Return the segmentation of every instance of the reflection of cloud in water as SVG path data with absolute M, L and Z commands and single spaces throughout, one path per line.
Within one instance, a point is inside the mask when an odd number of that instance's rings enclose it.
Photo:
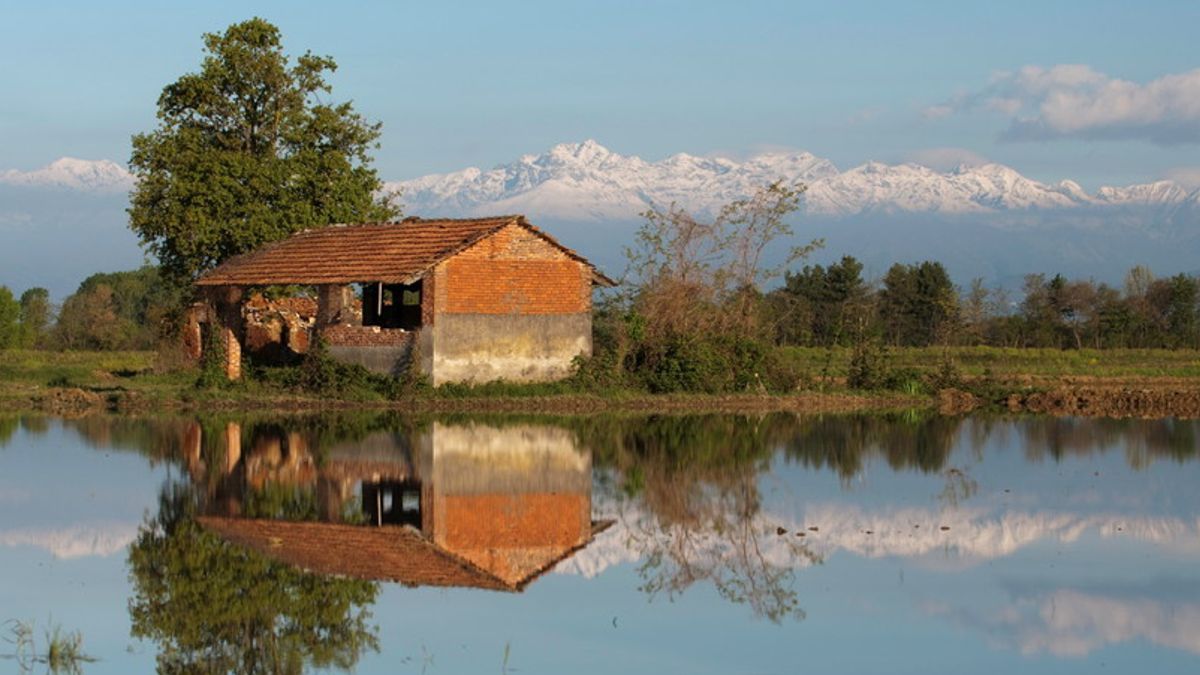
M 927 607 L 930 613 L 947 616 L 959 623 L 980 630 L 1002 646 L 1015 648 L 1027 655 L 1045 653 L 1068 657 L 1082 657 L 1106 645 L 1142 639 L 1157 645 L 1178 649 L 1200 655 L 1200 602 L 1166 602 L 1143 598 L 1118 598 L 1067 589 L 1029 598 L 1019 598 L 1013 605 L 987 615 L 979 615 L 972 611 Z
M 1072 543 L 1089 531 L 1112 540 L 1126 537 L 1188 554 L 1200 554 L 1200 519 L 1191 522 L 1172 517 L 1129 517 L 1109 514 L 1085 515 L 1051 512 L 1010 512 L 999 515 L 985 509 L 966 508 L 945 512 L 932 509 L 911 508 L 870 512 L 854 506 L 823 504 L 809 507 L 800 523 L 791 518 L 759 513 L 754 516 L 753 530 L 761 532 L 760 545 L 764 557 L 775 564 L 805 567 L 812 563 L 807 557 L 793 555 L 798 539 L 807 543 L 808 550 L 825 559 L 840 551 L 870 558 L 896 557 L 913 559 L 922 558 L 928 563 L 943 565 L 948 561 L 966 566 L 1004 557 L 1045 540 Z M 593 545 L 557 567 L 559 572 L 593 577 L 614 564 L 637 561 L 642 554 L 638 543 L 653 529 L 651 517 L 633 505 L 606 510 L 620 514 L 616 526 L 595 541 Z M 730 554 L 720 537 L 702 531 L 688 535 L 701 544 L 695 551 L 717 559 Z M 789 534 L 779 536 L 775 528 L 784 527 Z M 671 536 L 672 530 L 659 530 L 658 536 Z M 809 532 L 805 528 L 818 525 L 819 532 Z M 805 538 L 796 537 L 795 532 L 805 532 Z
M 137 524 L 111 522 L 89 525 L 77 525 L 55 529 L 25 529 L 0 531 L 0 545 L 13 547 L 26 546 L 39 548 L 49 552 L 57 559 L 70 559 L 91 556 L 105 557 L 124 550 L 135 538 L 137 531 Z

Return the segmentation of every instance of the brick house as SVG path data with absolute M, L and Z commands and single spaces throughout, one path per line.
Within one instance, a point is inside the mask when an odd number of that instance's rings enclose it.
M 435 385 L 448 382 L 506 380 L 544 382 L 568 375 L 574 357 L 591 355 L 592 289 L 615 284 L 588 261 L 517 215 L 474 219 L 406 219 L 397 223 L 337 225 L 307 230 L 222 263 L 195 282 L 207 299 L 189 326 L 190 342 L 199 347 L 204 324 L 220 329 L 230 379 L 239 378 L 241 355 L 247 336 L 245 304 L 254 288 L 296 285 L 316 288 L 316 315 L 302 344 L 312 337 L 322 338 L 333 356 L 383 374 L 398 374 L 414 363 Z
M 436 423 L 408 434 L 380 431 L 362 438 L 316 448 L 304 434 L 266 427 L 244 444 L 242 429 L 232 422 L 210 442 L 221 446 L 220 463 L 205 465 L 203 430 L 196 422 L 184 438 L 184 465 L 196 485 L 203 486 L 205 506 L 197 521 L 207 530 L 228 541 L 256 551 L 276 561 L 318 573 L 397 582 L 412 586 L 468 587 L 516 593 L 590 543 L 614 522 L 591 519 L 592 456 L 566 428 L 529 424 L 502 426 L 470 423 Z M 311 494 L 317 506 L 312 520 L 303 521 L 247 516 L 244 507 L 251 495 L 269 485 L 285 486 L 299 494 Z

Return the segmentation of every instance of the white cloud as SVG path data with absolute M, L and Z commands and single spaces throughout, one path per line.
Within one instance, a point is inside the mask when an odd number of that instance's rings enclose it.
M 0 531 L 0 546 L 18 547 L 29 546 L 46 550 L 58 559 L 68 559 L 91 556 L 108 556 L 123 550 L 136 536 L 138 525 L 133 523 L 114 523 L 87 525 L 75 525 L 57 529 L 28 529 Z
M 911 153 L 904 157 L 906 161 L 942 171 L 946 171 L 962 166 L 978 166 L 989 163 L 987 159 L 978 153 L 964 148 L 948 147 L 922 149 Z
M 1139 140 L 1165 145 L 1200 142 L 1200 69 L 1162 76 L 1145 84 L 1114 78 L 1079 63 L 1048 67 L 1026 66 L 1015 72 L 997 72 L 982 89 L 955 97 L 925 110 L 924 117 L 934 119 L 975 110 L 989 111 L 1009 118 L 1009 127 L 1000 135 L 1003 140 L 1026 141 L 1066 138 Z
M 999 646 L 1014 648 L 1026 655 L 1046 653 L 1061 657 L 1083 657 L 1102 647 L 1139 640 L 1200 655 L 1200 604 L 1187 601 L 1164 601 L 1148 597 L 1115 597 L 1095 594 L 1072 589 L 1062 589 L 1045 594 L 1015 597 L 1013 604 L 991 612 L 981 612 L 975 609 L 954 609 L 949 606 L 927 603 L 924 608 L 927 613 L 953 618 L 957 623 L 985 632 Z

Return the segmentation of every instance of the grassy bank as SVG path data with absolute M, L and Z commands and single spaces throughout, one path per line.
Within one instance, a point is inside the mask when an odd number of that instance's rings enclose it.
M 1109 350 L 1082 349 L 1077 350 L 982 347 L 959 347 L 887 348 L 887 357 L 892 367 L 924 370 L 937 367 L 948 357 L 965 376 L 974 377 L 992 376 L 996 378 L 1050 380 L 1065 378 L 1093 378 L 1125 381 L 1143 378 L 1179 378 L 1200 380 L 1200 351 L 1192 350 L 1113 349 Z M 821 373 L 827 369 L 832 377 L 845 378 L 852 348 L 816 348 L 786 347 L 781 350 L 804 372 Z
M 852 350 L 788 348 L 783 353 L 802 375 L 796 391 L 785 395 L 732 394 L 712 395 L 689 394 L 655 395 L 633 389 L 585 390 L 573 382 L 522 385 L 499 382 L 470 387 L 459 385 L 411 390 L 388 396 L 368 387 L 352 387 L 337 395 L 307 393 L 282 384 L 280 378 L 269 374 L 218 388 L 197 388 L 197 370 L 164 364 L 154 352 L 82 352 L 0 351 L 0 409 L 96 407 L 137 410 L 177 408 L 268 408 L 389 407 L 425 411 L 507 411 L 586 412 L 598 409 L 657 410 L 782 410 L 843 411 L 935 405 L 933 391 L 879 392 L 852 391 L 844 385 Z M 977 347 L 889 349 L 885 355 L 890 367 L 920 373 L 935 373 L 949 361 L 966 380 L 985 380 L 1001 388 L 1029 391 L 1067 385 L 1200 389 L 1200 352 L 1151 350 L 1071 351 Z

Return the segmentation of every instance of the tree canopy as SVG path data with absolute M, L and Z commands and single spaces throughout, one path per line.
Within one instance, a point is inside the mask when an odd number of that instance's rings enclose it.
M 164 88 L 158 102 L 158 128 L 134 136 L 130 167 L 139 181 L 131 196 L 130 227 L 161 262 L 168 277 L 186 282 L 227 258 L 309 227 L 345 222 L 386 220 L 398 214 L 389 200 L 376 198 L 381 184 L 368 151 L 376 147 L 381 125 L 366 121 L 348 102 L 333 104 L 322 99 L 332 91 L 326 76 L 337 69 L 333 58 L 305 53 L 293 61 L 284 53 L 279 29 L 263 19 L 256 18 L 228 27 L 225 32 L 204 34 L 204 56 L 199 72 L 186 74 Z
M 0 349 L 4 349 L 19 346 L 21 331 L 19 320 L 20 316 L 20 305 L 14 297 L 10 289 L 5 286 L 0 286 Z
M 179 305 L 179 299 L 171 286 L 163 284 L 159 268 L 145 265 L 139 270 L 93 274 L 82 282 L 76 292 L 64 299 L 53 334 L 54 341 L 60 348 L 116 350 L 129 349 L 148 349 L 154 346 L 169 322 L 172 310 Z
M 168 483 L 162 490 L 158 516 L 144 525 L 130 547 L 128 561 L 134 592 L 129 604 L 133 636 L 154 640 L 159 646 L 159 673 L 299 673 L 311 668 L 352 670 L 362 653 L 378 650 L 377 631 L 367 623 L 379 589 L 376 583 L 347 578 L 332 578 L 304 572 L 227 542 L 204 530 L 194 519 L 195 499 L 189 486 Z

